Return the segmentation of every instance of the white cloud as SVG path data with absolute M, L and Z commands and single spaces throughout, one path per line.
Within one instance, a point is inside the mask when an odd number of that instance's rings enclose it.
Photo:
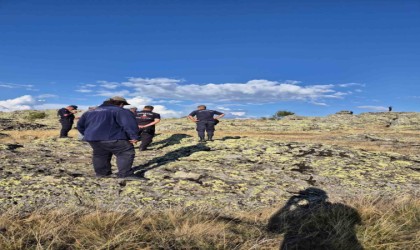
M 34 104 L 32 108 L 37 110 L 52 109 L 59 109 L 65 107 L 69 106 L 68 105 L 68 104 L 51 103 L 45 103 L 43 104 L 39 104 L 35 105 Z
M 420 96 L 410 96 L 407 98 L 414 99 L 420 99 Z
M 84 84 L 79 87 L 79 88 L 75 90 L 76 92 L 85 93 L 90 93 L 94 91 L 92 88 L 96 87 L 98 85 L 92 84 Z M 101 82 L 100 80 L 99 82 Z
M 33 105 L 31 109 L 39 110 L 54 109 L 58 109 L 69 106 L 67 105 L 69 104 L 51 103 L 46 103 L 42 104 L 39 104 Z M 87 110 L 89 106 L 85 105 L 78 105 L 78 110 Z
M 32 107 L 36 102 L 36 100 L 30 95 L 25 95 L 13 99 L 1 100 L 0 101 L 0 111 L 7 111 L 24 110 L 28 110 L 32 108 Z
M 154 103 L 161 103 L 176 104 L 180 104 L 184 102 L 180 100 L 155 100 Z
M 370 110 L 373 111 L 383 112 L 384 111 L 388 111 L 388 108 L 383 106 L 371 106 L 367 105 L 365 106 L 357 106 L 357 108 Z
M 164 78 L 137 78 L 131 77 L 127 79 L 129 79 L 129 82 L 124 82 L 123 85 L 125 86 L 134 87 L 138 84 L 153 85 L 172 86 L 176 86 L 179 83 L 183 82 L 185 80 L 180 79 Z
M 150 98 L 138 96 L 136 97 L 127 99 L 128 103 L 130 103 L 131 106 L 134 106 L 140 109 L 144 106 L 149 105 L 151 105 L 152 100 Z
M 144 106 L 148 105 L 152 105 L 154 106 L 154 112 L 161 114 L 163 118 L 180 117 L 184 114 L 183 113 L 178 111 L 167 109 L 165 106 L 161 105 L 153 105 L 153 101 L 152 99 L 145 97 L 138 96 L 136 97 L 127 99 L 127 100 L 131 107 L 137 107 L 140 111 Z
M 227 107 L 219 106 L 216 107 L 217 110 L 230 111 L 231 109 Z
M 107 89 L 116 89 L 119 85 L 119 83 L 113 82 L 102 81 L 98 81 L 98 83 L 102 84 L 100 86 Z
M 321 102 L 316 102 L 315 101 L 311 102 L 312 104 L 320 106 L 329 106 L 325 103 Z
M 21 84 L 5 83 L 0 83 L 0 87 L 12 89 L 17 88 L 26 88 L 28 90 L 32 90 L 33 86 L 34 87 L 33 85 Z
M 37 98 L 43 99 L 48 98 L 58 98 L 58 95 L 52 94 L 40 94 L 42 95 L 38 95 Z
M 96 95 L 98 96 L 102 96 L 110 98 L 110 97 L 117 96 L 125 96 L 129 94 L 131 92 L 127 90 L 114 91 L 104 90 L 99 90 Z
M 246 115 L 246 112 L 241 112 L 243 111 L 239 112 L 231 112 L 229 113 L 235 116 L 241 116 L 239 117 L 244 116 Z
M 348 95 L 358 92 L 366 85 L 360 83 L 326 84 L 305 85 L 296 80 L 276 81 L 257 79 L 244 82 L 224 83 L 217 84 L 211 83 L 198 84 L 186 83 L 183 79 L 163 78 L 142 78 L 130 77 L 125 82 L 98 81 L 94 84 L 82 84 L 74 91 L 84 94 L 79 96 L 93 98 L 102 97 L 123 96 L 129 99 L 135 106 L 154 105 L 157 111 L 166 116 L 182 116 L 182 113 L 174 110 L 187 110 L 187 106 L 196 103 L 205 104 L 232 115 L 244 116 L 248 114 L 233 106 L 256 104 L 261 105 L 278 103 L 284 101 L 299 101 L 322 106 L 328 106 L 328 100 L 335 99 L 341 99 Z M 52 104 L 47 102 L 48 98 L 58 98 L 56 95 L 45 93 L 32 98 L 32 104 L 27 100 L 14 108 L 3 103 L 2 110 L 38 108 L 62 106 L 62 104 Z M 7 88 L 32 88 L 32 85 L 24 85 L 5 83 L 0 83 L 0 87 Z M 352 87 L 349 92 L 342 89 Z
M 291 80 L 286 80 L 284 83 L 296 85 L 302 83 L 301 81 Z
M 56 103 L 43 103 L 43 101 L 40 101 L 30 95 L 24 95 L 13 99 L 1 100 L 0 101 L 0 111 L 5 111 L 7 112 L 19 110 L 30 110 L 34 109 L 36 110 L 53 109 L 57 109 L 68 106 L 68 104 Z M 85 105 L 78 105 L 79 109 L 85 110 L 89 107 Z
M 186 114 L 181 113 L 183 112 L 167 109 L 165 106 L 161 105 L 154 105 L 154 112 L 161 114 L 163 117 L 164 118 L 171 118 L 180 117 Z
M 356 86 L 365 87 L 365 84 L 357 83 L 347 83 L 343 84 L 338 84 L 339 87 L 347 88 L 348 87 L 352 87 Z
M 35 109 L 39 110 L 50 109 L 57 109 L 68 106 L 68 104 L 58 103 L 43 103 L 43 100 L 39 101 L 30 95 L 25 95 L 12 99 L 4 100 L 0 100 L 0 111 L 5 111 L 26 110 Z M 165 118 L 176 117 L 180 117 L 185 114 L 181 112 L 169 109 L 162 105 L 153 105 L 153 100 L 149 98 L 139 96 L 126 100 L 133 106 L 137 106 L 140 110 L 146 105 L 152 105 L 155 107 L 154 111 L 161 114 Z M 87 110 L 89 106 L 85 105 L 78 105 L 80 110 Z
M 316 100 L 330 98 L 341 98 L 348 94 L 342 92 L 334 91 L 334 84 L 322 85 L 299 86 L 297 81 L 289 82 L 291 81 L 282 82 L 263 80 L 253 80 L 243 83 L 229 83 L 215 84 L 211 83 L 205 84 L 181 84 L 184 80 L 165 78 L 129 78 L 128 81 L 120 83 L 120 86 L 132 89 L 130 95 L 136 96 L 137 95 L 147 96 L 154 99 L 193 100 L 199 100 L 207 102 L 239 102 L 244 103 L 249 102 L 264 103 L 293 100 L 307 101 L 312 102 Z M 104 91 L 100 90 L 98 95 L 104 95 Z M 127 90 L 122 94 L 128 94 Z M 102 81 L 103 85 L 106 82 Z
M 94 91 L 90 89 L 79 88 L 81 89 L 77 89 L 74 91 L 78 92 L 83 93 L 90 93 Z

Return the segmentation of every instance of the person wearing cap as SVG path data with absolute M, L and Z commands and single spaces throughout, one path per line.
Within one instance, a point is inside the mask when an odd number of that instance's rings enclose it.
M 222 118 L 225 114 L 221 112 L 212 110 L 207 110 L 206 106 L 204 105 L 199 105 L 196 110 L 190 113 L 188 117 L 189 119 L 197 124 L 197 128 L 196 129 L 198 133 L 200 143 L 201 142 L 205 142 L 205 132 L 207 132 L 208 139 L 209 141 L 213 141 L 214 132 L 215 130 L 215 125 L 218 123 L 218 119 Z M 217 118 L 213 116 L 218 115 Z
M 93 150 L 93 165 L 96 176 L 100 178 L 105 177 L 110 177 L 112 173 L 111 164 L 111 158 L 115 154 L 118 171 L 118 177 L 129 180 L 140 180 L 145 178 L 134 174 L 134 171 L 132 167 L 135 155 L 134 145 L 138 139 L 138 126 L 134 115 L 129 110 L 122 108 L 129 104 L 124 97 L 116 96 L 107 100 L 101 105 L 95 109 L 85 113 L 81 117 L 78 122 L 77 127 L 80 133 L 84 136 L 84 140 L 90 144 Z
M 136 107 L 130 107 L 129 111 L 130 110 L 135 116 L 137 113 L 138 108 Z
M 136 112 L 136 119 L 138 124 L 139 130 L 139 135 L 141 142 L 140 148 L 139 146 L 140 151 L 145 151 L 152 141 L 155 134 L 155 125 L 160 122 L 161 119 L 160 114 L 152 112 L 154 108 L 153 106 L 145 106 L 142 111 L 138 112 Z
M 60 134 L 60 138 L 68 138 L 68 134 L 69 132 L 72 128 L 74 122 L 75 116 L 74 114 L 77 113 L 77 108 L 79 108 L 75 105 L 69 105 L 68 107 L 62 108 L 58 110 L 57 114 L 60 118 L 61 127 Z

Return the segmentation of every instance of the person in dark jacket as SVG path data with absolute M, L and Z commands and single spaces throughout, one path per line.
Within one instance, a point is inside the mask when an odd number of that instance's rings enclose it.
M 152 112 L 154 108 L 153 106 L 145 106 L 142 111 L 138 112 L 136 112 L 136 119 L 138 124 L 139 130 L 139 136 L 141 141 L 140 150 L 141 151 L 147 150 L 147 148 L 150 144 L 152 141 L 155 134 L 155 125 L 160 122 L 161 119 L 160 114 Z
M 60 134 L 60 138 L 68 138 L 68 134 L 69 132 L 72 128 L 74 122 L 75 116 L 74 114 L 77 113 L 77 108 L 79 108 L 75 105 L 70 105 L 65 108 L 62 108 L 58 110 L 57 114 L 60 118 L 61 127 Z
M 138 128 L 136 120 L 134 116 L 130 111 L 123 108 L 124 105 L 129 105 L 124 97 L 114 96 L 95 109 L 87 112 L 79 119 L 77 126 L 80 133 L 84 136 L 84 140 L 90 144 L 93 150 L 93 166 L 97 177 L 108 177 L 112 174 L 111 167 L 111 161 L 112 155 L 115 155 L 118 169 L 118 177 L 130 180 L 139 180 L 145 178 L 134 174 L 132 167 L 135 155 L 134 145 L 138 139 Z
M 190 113 L 188 117 L 189 119 L 197 124 L 197 126 L 196 130 L 197 130 L 200 142 L 205 142 L 205 132 L 207 132 L 208 140 L 213 142 L 213 138 L 215 129 L 215 124 L 217 124 L 220 118 L 222 118 L 225 114 L 218 111 L 211 110 L 207 110 L 205 105 L 199 105 L 196 110 Z M 217 118 L 213 116 L 218 115 Z

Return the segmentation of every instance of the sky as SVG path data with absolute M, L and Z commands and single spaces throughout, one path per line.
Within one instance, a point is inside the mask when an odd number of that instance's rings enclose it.
M 327 0 L 276 1 L 262 0 L 255 1 L 211 0 L 75 0 L 71 1 L 21 0 L 0 0 L 0 111 L 35 109 L 55 109 L 75 104 L 83 109 L 101 104 L 107 98 L 117 95 L 125 96 L 133 106 L 153 105 L 164 117 L 181 117 L 187 115 L 199 104 L 206 104 L 208 108 L 225 112 L 229 118 L 267 117 L 279 110 L 287 110 L 304 116 L 325 116 L 341 110 L 351 110 L 356 113 L 386 111 L 390 105 L 394 111 L 420 112 L 420 0 L 355 0 L 351 1 Z

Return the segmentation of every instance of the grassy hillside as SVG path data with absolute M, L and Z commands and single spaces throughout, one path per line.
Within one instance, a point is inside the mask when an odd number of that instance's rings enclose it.
M 59 125 L 54 111 L 48 111 L 43 119 L 34 119 L 26 112 L 0 113 L 0 249 L 277 249 L 284 238 L 286 243 L 290 241 L 290 236 L 299 232 L 301 243 L 307 239 L 332 245 L 339 249 L 357 249 L 359 243 L 367 249 L 418 249 L 420 245 L 419 225 L 420 153 L 419 113 L 367 113 L 359 115 L 334 115 L 326 117 L 305 117 L 291 116 L 281 120 L 224 120 L 217 126 L 216 141 L 203 144 L 197 142 L 194 125 L 185 119 L 164 119 L 157 127 L 158 132 L 150 151 L 137 152 L 135 160 L 136 169 L 150 180 L 144 182 L 122 181 L 116 178 L 95 179 L 91 163 L 91 149 L 87 143 L 77 140 L 77 130 L 71 130 L 72 139 L 58 139 Z M 315 195 L 290 206 L 293 196 L 312 187 L 323 191 L 330 199 L 321 206 L 313 206 Z M 281 207 L 282 211 L 277 224 L 267 231 L 269 223 Z M 357 235 L 358 243 L 350 240 Z M 331 232 L 331 236 L 325 237 L 325 231 Z M 315 236 L 307 230 L 318 232 Z

